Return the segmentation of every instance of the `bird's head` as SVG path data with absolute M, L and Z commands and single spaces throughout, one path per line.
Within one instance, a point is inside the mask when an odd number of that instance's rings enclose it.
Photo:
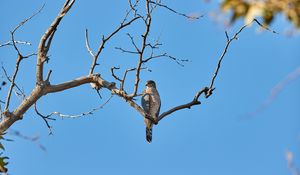
M 155 83 L 153 80 L 148 80 L 145 85 L 147 86 L 145 87 L 152 88 L 150 87 L 156 88 L 156 84 Z

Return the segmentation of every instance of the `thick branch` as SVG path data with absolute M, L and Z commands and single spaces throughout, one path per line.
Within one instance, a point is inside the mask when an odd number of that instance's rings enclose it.
M 23 118 L 24 113 L 43 96 L 49 93 L 52 93 L 62 91 L 76 87 L 85 84 L 91 83 L 95 83 L 99 86 L 109 89 L 109 90 L 117 92 L 119 94 L 123 94 L 118 91 L 119 90 L 113 90 L 117 88 L 115 88 L 115 84 L 113 83 L 108 82 L 100 77 L 97 73 L 96 75 L 86 76 L 88 77 L 83 77 L 70 81 L 56 85 L 52 85 L 51 86 L 49 82 L 43 82 L 39 84 L 35 87 L 27 98 L 21 102 L 21 104 L 17 107 L 15 111 L 11 112 L 7 110 L 3 113 L 6 117 L 1 121 L 0 126 L 0 133 L 2 133 L 6 130 L 15 122 Z
M 74 4 L 75 0 L 69 1 L 71 0 L 66 0 L 66 1 L 63 7 L 56 18 L 54 20 L 43 36 L 41 38 L 38 48 L 38 55 L 36 67 L 36 81 L 37 83 L 41 83 L 43 80 L 43 69 L 44 63 L 47 59 L 47 54 L 51 45 L 51 42 L 53 38 L 58 26 L 63 18 L 65 16 L 72 6 Z

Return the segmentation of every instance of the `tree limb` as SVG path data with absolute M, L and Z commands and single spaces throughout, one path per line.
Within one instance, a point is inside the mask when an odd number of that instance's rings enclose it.
M 47 54 L 50 48 L 52 39 L 53 39 L 55 32 L 56 31 L 58 26 L 63 18 L 65 16 L 72 6 L 74 4 L 75 0 L 66 0 L 66 1 L 63 7 L 56 18 L 54 20 L 43 36 L 41 38 L 38 48 L 38 54 L 36 68 L 36 81 L 37 83 L 41 83 L 43 80 L 43 69 L 44 63 L 47 59 Z
M 149 34 L 150 30 L 151 23 L 152 19 L 150 9 L 150 1 L 148 0 L 146 0 L 146 19 L 144 20 L 145 24 L 145 31 L 143 35 L 142 36 L 142 44 L 140 49 L 137 49 L 138 53 L 139 51 L 139 55 L 138 64 L 136 70 L 136 76 L 135 80 L 134 89 L 132 94 L 131 97 L 135 97 L 137 95 L 140 78 L 140 74 L 141 68 L 143 61 L 143 57 L 144 53 L 147 43 L 147 38 Z
M 154 123 L 156 124 L 162 119 L 174 112 L 179 110 L 187 108 L 190 109 L 192 106 L 201 104 L 202 103 L 198 100 L 202 93 L 203 94 L 204 92 L 205 98 L 209 98 L 208 97 L 213 94 L 211 93 L 215 90 L 214 85 L 215 80 L 217 76 L 223 60 L 227 52 L 227 50 L 232 42 L 233 41 L 238 39 L 238 35 L 247 27 L 251 24 L 255 22 L 256 23 L 261 27 L 273 33 L 278 33 L 274 31 L 273 31 L 259 23 L 255 18 L 252 22 L 243 26 L 230 38 L 229 37 L 227 32 L 225 32 L 226 38 L 227 39 L 225 47 L 219 59 L 214 73 L 211 79 L 210 85 L 208 87 L 204 87 L 202 90 L 198 91 L 191 102 L 181 105 L 175 107 L 163 113 L 158 117 L 158 121 Z

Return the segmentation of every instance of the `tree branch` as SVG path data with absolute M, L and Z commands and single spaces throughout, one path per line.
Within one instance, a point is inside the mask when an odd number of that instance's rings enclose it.
M 110 39 L 122 29 L 126 27 L 127 26 L 128 26 L 136 20 L 140 18 L 141 17 L 135 17 L 129 21 L 125 23 L 126 20 L 124 20 L 123 21 L 117 29 L 116 29 L 107 37 L 102 36 L 102 41 L 98 48 L 97 52 L 95 52 L 97 53 L 92 55 L 94 55 L 93 58 L 92 64 L 90 69 L 89 74 L 93 74 L 95 67 L 96 67 L 98 58 L 100 54 L 104 48 L 106 42 Z M 127 14 L 125 18 L 125 19 L 127 18 Z
M 194 99 L 191 102 L 181 105 L 175 107 L 163 113 L 158 117 L 158 121 L 157 122 L 159 121 L 168 115 L 172 114 L 173 112 L 187 108 L 189 109 L 193 106 L 195 105 L 199 105 L 202 103 L 197 99 L 199 98 L 201 94 L 205 93 L 205 95 L 208 91 L 208 88 L 206 87 L 201 90 L 202 91 L 197 92 L 195 96 L 194 95 Z
M 138 53 L 139 51 L 139 55 L 138 64 L 136 70 L 136 76 L 135 80 L 134 89 L 132 94 L 131 97 L 135 97 L 137 95 L 140 78 L 140 74 L 141 68 L 143 61 L 143 57 L 144 53 L 147 43 L 147 38 L 149 34 L 150 30 L 151 23 L 152 19 L 150 11 L 150 1 L 148 0 L 146 0 L 146 18 L 144 22 L 145 22 L 145 31 L 143 35 L 142 36 L 142 44 L 140 49 L 137 49 Z
M 211 79 L 211 81 L 209 87 L 204 87 L 202 90 L 198 91 L 191 102 L 181 105 L 175 107 L 163 113 L 158 117 L 158 121 L 156 123 L 167 116 L 176 111 L 187 108 L 190 109 L 192 106 L 201 104 L 201 103 L 198 99 L 204 92 L 205 98 L 209 98 L 208 97 L 213 94 L 211 93 L 215 90 L 214 85 L 215 80 L 217 76 L 223 60 L 227 52 L 227 50 L 232 42 L 233 41 L 238 39 L 238 35 L 247 27 L 254 22 L 255 22 L 261 27 L 273 33 L 278 33 L 262 25 L 255 19 L 252 22 L 243 26 L 230 38 L 229 37 L 227 32 L 225 32 L 226 38 L 227 39 L 225 47 L 219 59 L 214 73 Z
M 189 19 L 200 19 L 198 18 L 203 17 L 203 15 L 199 16 L 190 16 L 183 13 L 181 13 L 173 9 L 166 5 L 161 3 L 160 0 L 158 2 L 150 1 L 148 1 L 152 4 L 154 4 L 161 7 L 166 9 L 178 15 L 185 17 Z
M 75 2 L 75 0 L 66 0 L 66 1 L 63 7 L 56 18 L 54 20 L 43 36 L 41 38 L 38 48 L 38 55 L 36 67 L 36 81 L 37 83 L 41 83 L 43 80 L 43 70 L 44 62 L 47 61 L 47 54 L 50 48 L 52 39 L 53 39 L 55 32 L 56 31 L 58 26 L 63 18 L 67 13 Z
M 21 22 L 10 32 L 11 34 L 11 42 L 13 46 L 17 53 L 17 56 L 15 69 L 11 79 L 8 78 L 8 75 L 7 78 L 9 79 L 10 83 L 10 88 L 9 88 L 6 100 L 6 102 L 5 106 L 4 111 L 8 111 L 10 101 L 11 97 L 12 91 L 15 85 L 15 80 L 17 76 L 19 69 L 20 64 L 23 59 L 34 55 L 35 54 L 30 54 L 30 55 L 23 57 L 16 44 L 19 42 L 15 41 L 14 36 L 15 32 L 27 22 L 33 18 L 35 16 L 41 12 L 45 4 L 37 11 L 37 12 L 32 15 Z M 7 74 L 3 66 L 2 67 L 2 68 L 6 75 L 7 75 Z
M 2 44 L 0 44 L 0 47 L 9 46 L 13 46 L 13 42 L 11 41 L 7 41 L 9 42 L 6 42 Z M 31 45 L 31 43 L 26 41 L 14 41 L 16 45 L 17 44 L 22 44 L 27 45 Z
M 92 57 L 96 57 L 95 56 L 92 50 L 89 45 L 88 32 L 87 28 L 85 31 L 85 39 L 86 47 L 88 51 Z
M 19 68 L 20 63 L 22 59 L 22 57 L 19 53 L 18 56 L 16 63 L 15 70 L 11 79 L 10 87 L 8 93 L 6 100 L 6 102 L 5 106 L 4 111 L 8 110 L 9 105 L 12 92 L 13 88 L 15 85 L 15 79 L 17 75 Z

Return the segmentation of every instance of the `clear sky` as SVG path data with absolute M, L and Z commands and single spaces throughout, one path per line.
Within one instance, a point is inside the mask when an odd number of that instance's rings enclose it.
M 268 107 L 250 118 L 244 118 L 245 114 L 254 111 L 268 98 L 273 88 L 300 66 L 299 36 L 289 37 L 282 34 L 290 25 L 279 15 L 272 28 L 281 34 L 277 35 L 269 32 L 259 32 L 257 25 L 253 25 L 242 32 L 238 40 L 231 44 L 215 83 L 216 89 L 211 97 L 207 99 L 201 98 L 202 105 L 176 112 L 163 120 L 153 129 L 153 142 L 149 145 L 145 139 L 145 129 L 143 118 L 125 102 L 116 96 L 102 109 L 91 115 L 76 119 L 62 119 L 58 117 L 51 124 L 54 134 L 49 136 L 47 127 L 41 118 L 36 115 L 32 109 L 27 112 L 23 120 L 16 123 L 12 128 L 27 136 L 40 136 L 38 142 L 33 142 L 9 135 L 6 137 L 16 141 L 4 143 L 6 150 L 5 155 L 10 157 L 8 168 L 11 175 L 51 175 L 55 174 L 90 175 L 148 175 L 152 174 L 161 175 L 200 175 L 291 175 L 285 156 L 286 151 L 293 151 L 295 164 L 300 168 L 300 97 L 300 77 L 294 80 L 284 87 Z M 207 4 L 200 0 L 178 1 L 163 1 L 179 11 L 189 14 L 203 14 L 204 17 L 196 21 L 190 21 L 159 7 L 153 16 L 153 23 L 149 39 L 154 42 L 158 37 L 163 44 L 160 51 L 189 61 L 182 67 L 167 58 L 157 59 L 147 65 L 152 72 L 142 71 L 140 93 L 146 80 L 151 79 L 155 80 L 162 99 L 161 113 L 174 106 L 190 101 L 198 90 L 208 85 L 226 42 L 225 29 L 232 35 L 244 22 L 240 21 L 232 27 L 226 29 L 210 17 L 210 11 L 217 9 L 218 3 L 214 2 Z M 59 26 L 50 51 L 50 62 L 44 68 L 53 70 L 51 82 L 56 83 L 87 75 L 92 60 L 85 47 L 84 38 L 85 28 L 89 29 L 90 43 L 94 51 L 98 47 L 102 34 L 106 35 L 116 28 L 122 19 L 128 6 L 126 1 L 111 0 L 107 1 L 78 0 Z M 71 90 L 43 97 L 38 103 L 39 110 L 45 114 L 56 111 L 66 114 L 79 114 L 101 105 L 110 96 L 110 92 L 106 90 L 101 91 L 102 101 L 88 84 Z M 125 69 L 135 67 L 137 58 L 133 55 L 126 54 L 114 49 L 115 46 L 133 50 L 126 33 L 133 34 L 138 43 L 143 30 L 139 22 L 120 33 L 108 43 L 99 59 L 100 65 L 96 69 L 107 81 L 115 81 L 110 72 L 111 66 L 121 66 L 120 76 Z M 42 6 L 43 2 L 35 0 L 20 1 L 10 0 L 0 0 L 0 43 L 10 40 L 9 32 L 22 20 L 32 14 Z M 36 52 L 39 39 L 56 16 L 64 1 L 47 1 L 44 10 L 16 33 L 16 39 L 30 41 L 33 46 L 19 46 L 24 54 Z M 28 95 L 35 83 L 35 56 L 23 61 L 17 82 Z M 0 48 L 0 61 L 12 75 L 16 54 L 11 47 Z M 131 93 L 134 75 L 130 74 L 126 87 Z M 14 96 L 10 110 L 21 102 Z M 7 87 L 0 92 L 2 101 L 6 95 Z M 41 144 L 46 148 L 46 152 L 40 149 L 37 144 Z

